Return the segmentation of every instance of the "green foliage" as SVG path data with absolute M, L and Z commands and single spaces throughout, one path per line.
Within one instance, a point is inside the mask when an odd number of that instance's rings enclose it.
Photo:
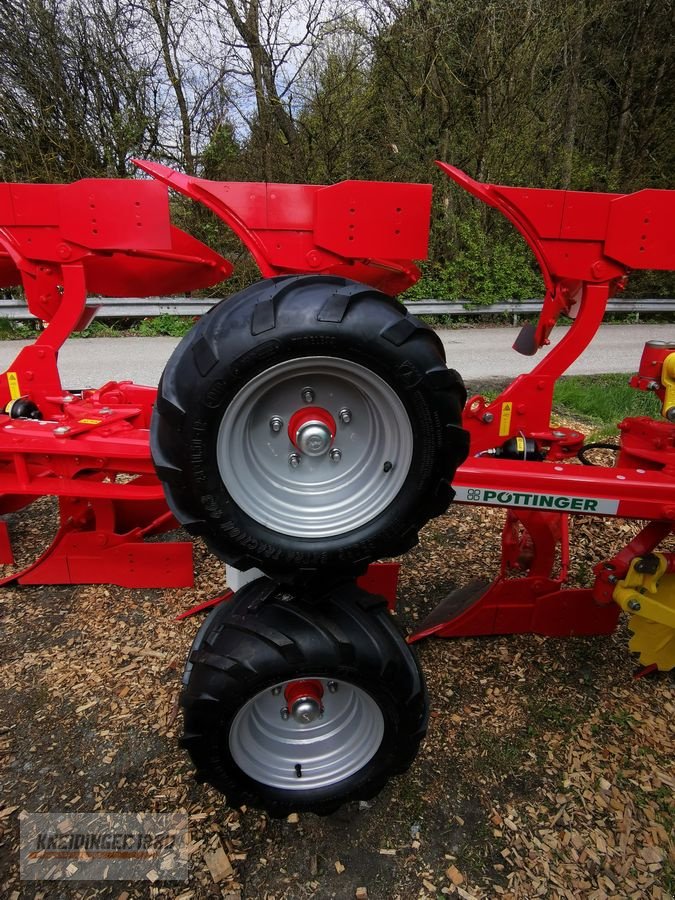
M 404 295 L 412 299 L 427 298 L 454 300 L 466 299 L 477 305 L 487 305 L 510 299 L 529 299 L 543 296 L 543 284 L 527 246 L 514 233 L 488 233 L 483 226 L 480 209 L 468 209 L 466 216 L 457 225 L 459 249 L 453 257 L 445 262 L 422 263 L 423 278 Z
M 653 393 L 636 390 L 629 385 L 629 374 L 607 374 L 596 376 L 571 376 L 560 379 L 556 385 L 554 395 L 554 406 L 561 411 L 585 418 L 595 427 L 597 436 L 616 434 L 616 424 L 626 417 L 643 415 L 658 417 L 660 413 L 660 405 L 658 399 Z
M 78 338 L 103 337 L 116 337 L 128 333 L 130 327 L 128 322 L 121 320 L 110 320 L 94 319 L 87 328 L 79 332 L 73 332 L 72 336 Z
M 152 336 L 163 335 L 175 337 L 181 337 L 188 333 L 195 323 L 195 317 L 179 316 L 164 314 L 154 317 L 143 319 L 135 330 L 135 333 L 144 336 Z
M 0 340 L 27 339 L 35 337 L 35 323 L 26 323 L 12 319 L 0 318 Z
M 195 323 L 196 317 L 190 316 L 179 316 L 168 314 L 164 314 L 139 320 L 128 319 L 114 320 L 106 320 L 96 319 L 83 331 L 74 333 L 73 337 L 84 338 L 137 336 L 164 336 L 181 337 L 187 333 Z

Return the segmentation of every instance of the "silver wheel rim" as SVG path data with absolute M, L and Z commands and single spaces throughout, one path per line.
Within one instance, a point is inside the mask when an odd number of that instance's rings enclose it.
M 298 722 L 291 716 L 283 718 L 285 682 L 271 687 L 252 697 L 236 714 L 230 729 L 229 746 L 233 760 L 244 773 L 256 781 L 271 787 L 301 791 L 326 787 L 347 779 L 362 769 L 373 757 L 381 744 L 384 732 L 384 718 L 378 705 L 367 692 L 348 682 L 330 680 L 338 689 L 329 693 L 327 679 L 313 679 L 321 682 L 324 689 L 322 716 L 309 723 Z
M 368 523 L 389 506 L 399 492 L 409 472 L 413 451 L 413 435 L 407 411 L 395 391 L 373 371 L 350 361 L 332 357 L 304 357 L 277 364 L 252 378 L 237 394 L 223 415 L 217 438 L 217 458 L 220 475 L 232 499 L 251 519 L 280 533 L 305 538 L 319 538 L 343 534 Z M 312 403 L 328 412 L 335 418 L 336 432 L 330 448 L 320 455 L 302 454 L 289 438 L 288 423 L 294 413 L 306 406 L 301 393 L 310 385 L 314 396 Z M 269 423 L 278 417 L 284 425 L 275 433 Z M 339 413 L 346 408 L 351 412 L 348 423 L 341 420 Z M 337 460 L 330 456 L 336 448 L 341 452 Z M 289 464 L 291 454 L 300 459 Z

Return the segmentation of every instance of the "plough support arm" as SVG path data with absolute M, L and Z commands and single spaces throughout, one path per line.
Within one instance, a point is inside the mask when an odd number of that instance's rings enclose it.
M 648 189 L 627 195 L 563 190 L 511 187 L 478 182 L 453 166 L 439 161 L 438 166 L 451 178 L 471 194 L 499 211 L 514 224 L 534 253 L 542 272 L 546 293 L 537 328 L 523 331 L 513 348 L 530 356 L 547 343 L 550 332 L 561 314 L 574 316 L 585 286 L 606 285 L 609 289 L 605 302 L 631 270 L 642 269 L 670 270 L 675 268 L 675 243 L 672 239 L 672 230 L 675 219 L 675 191 Z

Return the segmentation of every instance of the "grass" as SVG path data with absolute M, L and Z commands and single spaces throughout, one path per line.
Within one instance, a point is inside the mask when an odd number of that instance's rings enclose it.
M 177 316 L 168 314 L 140 319 L 95 319 L 85 330 L 73 333 L 72 337 L 81 338 L 139 336 L 164 336 L 182 337 L 192 328 L 196 320 L 196 316 Z M 4 318 L 0 318 L 0 340 L 34 339 L 39 334 L 37 322 L 32 321 L 22 321 Z
M 196 320 L 195 316 L 175 316 L 168 313 L 139 320 L 125 320 L 121 321 L 113 320 L 94 320 L 86 330 L 74 333 L 74 337 L 110 337 L 136 335 L 141 336 L 165 336 L 182 337 L 192 328 Z
M 627 416 L 638 416 L 643 415 L 658 417 L 660 413 L 660 405 L 658 399 L 653 393 L 636 390 L 629 385 L 629 376 L 625 374 L 608 374 L 595 376 L 571 376 L 560 379 L 556 385 L 554 396 L 554 407 L 561 413 L 583 418 L 594 428 L 594 436 L 608 436 L 616 433 L 616 424 Z

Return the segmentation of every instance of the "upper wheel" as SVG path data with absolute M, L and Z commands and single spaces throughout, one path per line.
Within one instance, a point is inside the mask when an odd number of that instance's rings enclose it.
M 374 289 L 338 277 L 308 276 L 271 279 L 257 284 L 213 308 L 178 345 L 162 376 L 152 426 L 150 447 L 172 511 L 191 532 L 204 535 L 213 550 L 240 570 L 256 566 L 269 574 L 288 577 L 317 570 L 357 571 L 375 559 L 404 552 L 415 543 L 418 530 L 429 518 L 444 511 L 451 499 L 450 478 L 467 453 L 467 435 L 459 426 L 466 395 L 459 374 L 445 367 L 443 347 L 435 332 L 408 314 L 404 307 Z

